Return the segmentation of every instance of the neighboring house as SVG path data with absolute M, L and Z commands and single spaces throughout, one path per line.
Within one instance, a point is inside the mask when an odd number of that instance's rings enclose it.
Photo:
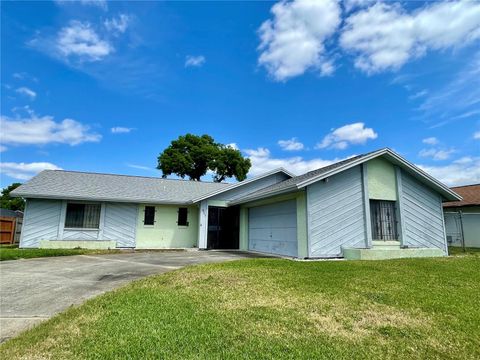
M 273 170 L 262 175 L 239 183 L 229 184 L 50 170 L 46 170 L 12 192 L 13 196 L 23 196 L 27 201 L 20 247 L 77 247 L 239 249 L 299 258 L 347 257 L 359 259 L 446 255 L 448 250 L 446 241 L 442 207 L 442 201 L 462 200 L 459 195 L 391 150 L 383 149 L 354 157 L 296 177 L 284 169 Z
M 448 244 L 454 246 L 476 247 L 480 248 L 480 184 L 463 186 L 450 188 L 464 198 L 460 201 L 443 203 L 446 228 L 447 240 Z

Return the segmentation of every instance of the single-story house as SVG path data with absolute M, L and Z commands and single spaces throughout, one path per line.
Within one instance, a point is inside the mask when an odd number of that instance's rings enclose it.
M 442 207 L 442 201 L 462 200 L 458 194 L 393 151 L 387 148 L 354 157 L 298 176 L 284 169 L 277 169 L 239 183 L 231 184 L 53 170 L 45 170 L 11 193 L 15 196 L 22 196 L 27 200 L 20 246 L 26 248 L 90 247 L 151 249 L 159 248 L 237 249 L 300 258 L 321 258 L 342 257 L 357 259 L 426 256 L 442 256 L 448 253 Z
M 447 243 L 452 246 L 456 246 L 475 247 L 480 248 L 480 184 L 475 184 L 466 186 L 452 187 L 451 189 L 462 196 L 463 200 L 443 203 L 447 238 Z

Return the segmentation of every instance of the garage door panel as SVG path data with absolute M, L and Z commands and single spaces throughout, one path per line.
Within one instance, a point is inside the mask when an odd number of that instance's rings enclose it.
M 259 240 L 254 243 L 250 250 L 279 255 L 291 256 L 297 252 L 297 247 L 295 242 L 286 242 L 284 243 L 276 241 L 265 241 Z
M 252 217 L 250 227 L 253 228 L 260 228 L 264 227 L 266 222 L 268 222 L 272 228 L 283 228 L 296 227 L 296 214 L 291 212 L 290 214 L 283 214 L 276 216 L 275 215 L 258 217 L 259 218 Z
M 281 255 L 292 256 L 297 256 L 297 229 L 296 206 L 296 200 L 291 200 L 263 206 L 255 207 L 249 209 L 249 249 L 256 251 Z
M 292 242 L 296 243 L 297 231 L 296 227 L 294 228 L 293 228 L 271 229 L 272 237 L 272 239 L 280 239 L 284 238 L 287 242 Z
M 250 239 L 252 240 L 256 240 L 269 239 L 271 231 L 270 229 L 262 228 L 253 228 L 255 229 L 250 229 L 249 234 Z
M 251 229 L 249 235 L 251 240 L 256 240 L 260 241 L 265 240 L 265 241 L 282 239 L 286 242 L 292 242 L 296 243 L 296 235 L 297 233 L 296 228 L 284 228 L 282 229 Z
M 273 204 L 250 208 L 250 213 L 256 216 L 267 216 L 283 214 L 291 214 L 292 212 L 296 212 L 294 205 L 295 205 L 295 201 L 284 201 L 286 202 L 281 202 Z

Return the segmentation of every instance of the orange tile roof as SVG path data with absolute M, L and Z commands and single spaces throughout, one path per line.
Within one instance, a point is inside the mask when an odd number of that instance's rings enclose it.
M 463 200 L 461 201 L 445 202 L 442 207 L 452 207 L 471 206 L 480 205 L 480 184 L 474 184 L 470 185 L 455 187 L 450 188 L 458 194 L 462 196 Z

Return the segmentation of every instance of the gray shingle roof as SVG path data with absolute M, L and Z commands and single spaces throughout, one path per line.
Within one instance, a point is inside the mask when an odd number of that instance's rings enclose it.
M 217 190 L 229 187 L 231 184 L 182 180 L 177 180 L 147 177 L 79 172 L 56 170 L 45 170 L 15 190 L 10 194 L 30 198 L 46 198 L 96 200 L 127 202 L 185 204 L 190 203 L 192 199 Z
M 241 200 L 241 202 L 245 202 L 251 199 L 255 199 L 269 196 L 271 194 L 276 194 L 281 193 L 285 191 L 293 190 L 297 189 L 297 185 L 307 180 L 315 177 L 322 174 L 330 171 L 336 168 L 357 160 L 369 154 L 366 154 L 355 156 L 350 158 L 306 173 L 298 176 L 293 177 L 282 182 L 274 184 L 250 194 Z

